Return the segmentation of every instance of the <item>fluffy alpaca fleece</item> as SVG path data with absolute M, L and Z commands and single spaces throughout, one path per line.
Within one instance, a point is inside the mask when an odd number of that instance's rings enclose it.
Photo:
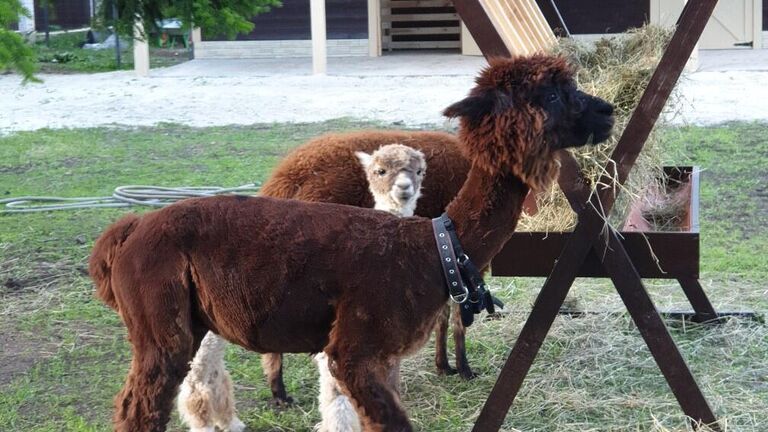
M 190 370 L 181 386 L 178 399 L 178 406 L 183 421 L 189 425 L 191 431 L 212 431 L 215 425 L 227 431 L 238 432 L 244 427 L 235 414 L 235 401 L 230 377 L 223 360 L 226 342 L 212 332 L 208 332 L 193 359 Z M 381 147 L 372 154 L 361 152 L 355 153 L 366 173 L 377 208 L 400 216 L 412 216 L 419 196 L 426 168 L 425 158 L 421 152 L 399 144 L 392 144 Z M 325 432 L 360 431 L 359 420 L 349 399 L 343 395 L 327 368 L 324 354 L 319 354 L 316 358 L 320 374 L 320 407 L 322 419 L 319 430 Z M 272 370 L 274 366 L 266 364 L 264 370 Z
M 181 418 L 190 428 L 190 432 L 214 432 L 216 426 L 224 432 L 239 432 L 244 430 L 245 426 L 236 415 L 234 394 L 230 375 L 226 369 L 223 360 L 227 342 L 209 331 L 203 339 L 197 352 L 190 365 L 190 369 L 182 384 L 178 399 L 178 407 Z
M 459 141 L 455 135 L 441 132 L 416 131 L 367 130 L 354 132 L 328 134 L 313 139 L 288 154 L 278 165 L 260 190 L 262 196 L 341 204 L 370 208 L 376 204 L 365 173 L 355 159 L 356 152 L 371 153 L 382 146 L 394 143 L 400 143 L 424 153 L 431 174 L 424 180 L 415 214 L 431 218 L 439 216 L 458 192 L 465 181 L 470 168 L 469 162 L 462 153 Z M 465 346 L 465 329 L 462 324 L 456 306 L 451 316 L 451 305 L 446 305 L 446 309 L 439 317 L 435 326 L 436 338 L 435 363 L 438 373 L 445 375 L 458 374 L 466 380 L 475 376 L 467 358 Z M 282 355 L 278 353 L 262 354 L 262 361 L 269 385 L 272 390 L 272 404 L 279 406 L 289 403 L 293 400 L 286 394 L 282 376 Z M 449 322 L 453 330 L 456 368 L 450 367 L 447 352 L 447 342 Z
M 108 227 L 96 243 L 88 266 L 99 297 L 118 312 L 127 328 L 133 356 L 126 383 L 115 399 L 115 430 L 153 432 L 165 430 L 175 393 L 189 368 L 189 362 L 207 331 L 211 331 L 254 352 L 325 352 L 331 372 L 354 403 L 364 431 L 413 431 L 391 380 L 393 363 L 423 346 L 448 299 L 430 220 L 422 217 L 400 218 L 387 213 L 349 206 L 274 199 L 266 197 L 221 196 L 186 200 L 141 216 L 129 215 Z M 482 72 L 469 96 L 444 110 L 448 117 L 460 117 L 460 141 L 472 165 L 464 186 L 446 209 L 465 251 L 482 269 L 513 235 L 530 183 L 543 186 L 557 175 L 552 162 L 558 150 L 606 140 L 613 125 L 612 106 L 577 90 L 571 70 L 562 58 L 539 55 L 494 61 Z
M 342 391 L 337 381 L 332 375 L 328 366 L 328 356 L 324 353 L 319 353 L 314 357 L 320 375 L 319 380 L 319 395 L 318 400 L 322 421 L 314 427 L 317 432 L 361 432 L 361 426 L 359 418 L 352 402 Z
M 426 172 L 426 163 L 423 153 L 401 144 L 391 144 L 380 148 L 370 155 L 364 152 L 356 152 L 357 157 L 364 168 L 370 191 L 375 200 L 374 209 L 386 211 L 401 217 L 409 217 L 414 215 L 417 202 L 421 194 L 421 184 Z
M 424 156 L 420 151 L 398 144 L 391 144 L 380 148 L 370 155 L 364 152 L 356 152 L 368 178 L 370 191 L 375 201 L 375 209 L 386 211 L 400 217 L 408 217 L 413 216 L 417 201 L 420 196 L 421 185 L 427 167 Z M 319 406 L 322 420 L 316 427 L 317 432 L 359 432 L 361 428 L 359 419 L 352 403 L 343 392 L 337 381 L 332 375 L 328 366 L 328 359 L 326 353 L 319 353 L 314 357 L 319 371 Z M 399 370 L 399 362 L 392 367 Z M 395 384 L 399 394 L 399 382 Z

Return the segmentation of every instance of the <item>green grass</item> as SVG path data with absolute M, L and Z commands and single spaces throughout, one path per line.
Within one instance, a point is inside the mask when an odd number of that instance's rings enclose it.
M 44 73 L 88 73 L 112 71 L 120 69 L 129 70 L 133 68 L 133 49 L 126 38 L 121 37 L 121 64 L 119 69 L 117 65 L 115 49 L 92 50 L 80 48 L 80 44 L 86 39 L 86 31 L 76 31 L 52 35 L 47 46 L 41 37 L 34 45 L 40 71 Z M 180 48 L 161 48 L 150 46 L 150 67 L 154 68 L 171 66 L 189 60 L 189 55 L 186 49 Z M 149 41 L 154 43 L 154 38 Z
M 723 277 L 743 277 L 758 281 L 765 281 L 768 276 L 768 177 L 768 131 L 765 124 L 754 123 L 750 124 L 736 124 L 714 128 L 686 127 L 667 131 L 664 136 L 669 142 L 669 162 L 685 161 L 702 167 L 701 205 L 702 265 L 703 271 L 715 273 Z
M 113 209 L 0 216 L 0 425 L 2 430 L 45 431 L 108 431 L 112 399 L 122 384 L 131 356 L 118 315 L 94 299 L 92 285 L 84 273 L 88 254 L 96 235 L 125 211 Z M 277 161 L 290 149 L 319 133 L 368 126 L 346 120 L 315 124 L 234 126 L 198 129 L 174 125 L 129 129 L 42 130 L 0 137 L 0 197 L 28 195 L 86 196 L 109 195 L 115 186 L 128 184 L 232 186 L 264 180 Z M 626 315 L 604 315 L 557 319 L 505 424 L 505 431 L 612 431 L 687 430 L 685 420 L 633 324 Z M 765 258 L 768 254 L 766 175 L 768 171 L 768 124 L 733 124 L 715 128 L 688 127 L 664 131 L 667 163 L 700 165 L 705 171 L 701 189 L 702 281 L 717 308 L 768 311 Z M 403 364 L 403 400 L 417 428 L 424 431 L 468 431 L 492 385 L 543 281 L 539 279 L 490 279 L 492 287 L 512 311 L 501 320 L 477 322 L 468 332 L 469 359 L 480 377 L 471 382 L 437 376 L 432 368 L 432 344 Z M 768 326 L 739 318 L 715 328 L 670 322 L 670 331 L 716 413 L 727 420 L 729 431 L 762 431 L 768 420 Z M 259 356 L 231 346 L 226 359 L 235 382 L 240 416 L 254 431 L 308 431 L 318 419 L 316 373 L 308 355 L 287 355 L 286 385 L 297 406 L 277 412 L 267 406 L 269 391 L 262 378 Z M 587 310 L 621 311 L 620 300 L 606 280 L 577 280 L 570 301 Z M 649 282 L 649 289 L 660 308 L 689 308 L 675 281 Z M 169 430 L 184 430 L 175 417 Z

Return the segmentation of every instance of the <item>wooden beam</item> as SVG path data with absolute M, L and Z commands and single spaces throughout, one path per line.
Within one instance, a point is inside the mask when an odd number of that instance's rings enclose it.
M 598 244 L 601 232 L 605 226 L 604 216 L 598 214 L 596 209 L 601 208 L 607 215 L 614 204 L 618 190 L 612 188 L 600 190 L 579 214 L 579 222 L 571 236 L 537 298 L 532 311 L 483 408 L 473 428 L 476 432 L 498 431 L 536 356 L 589 251 L 593 247 L 602 252 L 607 245 L 603 243 Z M 618 144 L 611 156 L 617 167 L 619 183 L 624 182 L 682 71 L 718 0 L 690 0 L 683 11 L 675 33 Z M 689 416 L 706 421 L 712 419 L 711 411 L 703 398 L 694 397 L 689 401 L 681 401 L 677 391 L 678 401 Z M 614 242 L 612 251 L 607 255 L 614 259 L 624 259 L 616 253 L 617 249 L 625 253 L 619 242 Z M 693 386 L 696 390 L 685 393 L 694 396 L 698 389 L 693 381 L 689 380 L 683 384 L 686 388 Z M 665 376 L 672 387 L 671 377 L 665 371 Z M 580 181 L 578 176 L 563 181 Z M 612 184 L 613 179 L 601 179 L 607 184 Z M 658 362 L 664 362 L 665 358 L 657 359 Z M 635 315 L 638 310 L 629 310 Z M 621 291 L 626 288 L 617 286 Z M 627 303 L 628 308 L 635 307 Z
M 486 58 L 497 57 L 510 57 L 511 53 L 497 31 L 483 8 L 478 0 L 455 0 L 454 4 L 459 15 Z
M 327 70 L 327 55 L 326 32 L 326 23 L 325 0 L 310 0 L 311 30 L 312 46 L 313 74 L 325 74 Z
M 381 4 L 380 0 L 367 0 L 368 18 L 368 52 L 370 57 L 376 57 L 381 55 L 382 45 L 382 31 L 381 8 Z
M 134 71 L 139 76 L 149 76 L 150 64 L 149 49 L 146 35 L 143 30 L 143 23 L 139 20 L 137 20 L 134 25 L 133 52 L 134 50 Z
M 535 0 L 540 9 L 546 21 L 557 37 L 566 37 L 570 36 L 568 29 L 555 5 L 552 0 Z

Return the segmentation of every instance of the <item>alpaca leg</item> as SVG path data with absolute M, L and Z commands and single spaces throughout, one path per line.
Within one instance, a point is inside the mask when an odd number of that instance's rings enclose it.
M 389 365 L 389 369 L 387 375 L 387 382 L 390 387 L 394 390 L 399 398 L 401 394 L 401 381 L 400 366 L 401 362 L 399 358 L 396 359 L 391 361 Z
M 293 403 L 293 399 L 287 395 L 283 379 L 282 370 L 282 354 L 278 353 L 267 353 L 262 355 L 261 360 L 263 370 L 271 389 L 273 397 L 269 403 L 275 407 L 284 407 Z
M 342 391 L 337 380 L 332 376 L 328 367 L 328 361 L 326 353 L 320 353 L 314 357 L 317 364 L 319 375 L 319 394 L 318 399 L 321 416 L 321 422 L 314 428 L 319 432 L 361 432 L 360 420 L 351 401 Z
M 240 432 L 245 428 L 245 424 L 237 417 L 235 406 L 234 390 L 230 374 L 225 368 L 222 360 L 216 379 L 216 391 L 213 395 L 214 416 L 216 425 L 223 431 L 228 432 Z
M 146 344 L 139 346 L 134 345 L 134 353 L 129 373 L 124 386 L 115 399 L 116 411 L 113 420 L 115 430 L 121 432 L 156 432 L 165 431 L 166 425 L 169 419 L 176 391 L 188 370 L 192 352 L 193 341 L 191 335 L 178 334 L 178 345 L 165 344 L 161 346 Z
M 355 361 L 339 358 L 335 363 L 334 375 L 338 378 L 340 383 L 355 403 L 364 431 L 369 432 L 409 432 L 413 430 L 406 413 L 402 407 L 396 392 L 387 381 L 391 366 L 390 362 L 373 359 L 359 359 Z
M 439 316 L 435 325 L 435 343 L 436 347 L 435 362 L 438 374 L 443 375 L 452 375 L 458 372 L 449 365 L 447 354 L 447 343 L 448 329 L 450 310 L 450 305 L 447 304 L 442 312 Z
M 456 366 L 461 377 L 466 380 L 470 380 L 478 376 L 472 370 L 468 362 L 465 344 L 465 335 L 466 329 L 462 323 L 458 304 L 452 304 L 451 311 L 451 321 L 453 333 L 455 348 Z
M 213 431 L 216 425 L 223 430 L 233 432 L 241 431 L 244 427 L 243 423 L 236 416 L 234 394 L 230 375 L 226 369 L 223 359 L 226 348 L 226 341 L 209 331 L 205 336 L 191 364 L 191 368 L 182 385 L 178 400 L 179 411 L 183 421 L 189 425 L 192 431 Z

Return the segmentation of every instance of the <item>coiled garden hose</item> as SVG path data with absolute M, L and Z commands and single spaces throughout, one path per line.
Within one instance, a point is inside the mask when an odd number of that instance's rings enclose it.
M 256 184 L 248 184 L 236 187 L 225 188 L 214 186 L 192 187 L 169 187 L 134 185 L 118 186 L 110 197 L 74 197 L 28 196 L 0 199 L 0 213 L 24 213 L 45 211 L 96 208 L 116 208 L 137 205 L 156 207 L 163 207 L 183 199 L 195 197 L 203 197 L 235 193 L 240 194 L 256 194 L 261 187 Z

